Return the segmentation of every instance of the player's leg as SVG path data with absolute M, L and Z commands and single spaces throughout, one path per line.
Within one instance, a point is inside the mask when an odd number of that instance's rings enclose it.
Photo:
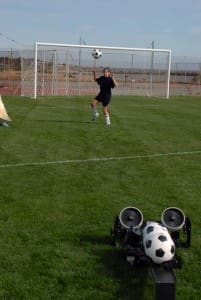
M 109 106 L 111 99 L 111 95 L 109 94 L 107 95 L 105 95 L 103 102 L 102 100 L 103 108 L 103 112 L 105 119 L 106 126 L 107 125 L 111 125 L 110 116 L 109 110 Z
M 94 122 L 99 115 L 97 108 L 98 99 L 97 101 L 97 99 L 93 99 L 91 103 L 92 115 L 92 119 Z
M 106 125 L 111 125 L 110 117 L 108 105 L 103 105 L 103 113 L 105 117 L 105 121 Z

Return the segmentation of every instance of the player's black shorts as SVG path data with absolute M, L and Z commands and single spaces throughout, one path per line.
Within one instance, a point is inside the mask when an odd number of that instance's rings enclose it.
M 111 100 L 111 94 L 106 94 L 100 93 L 94 98 L 97 100 L 102 103 L 103 106 L 108 106 Z

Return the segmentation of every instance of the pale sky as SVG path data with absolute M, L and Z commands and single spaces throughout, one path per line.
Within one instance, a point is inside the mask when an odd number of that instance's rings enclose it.
M 106 46 L 150 48 L 153 40 L 156 48 L 172 49 L 174 56 L 186 56 L 201 57 L 201 0 L 95 0 L 20 0 L 0 0 L 0 48 L 21 48 L 33 46 L 36 41 L 45 42 L 79 44 L 80 36 L 89 45 L 99 45 Z

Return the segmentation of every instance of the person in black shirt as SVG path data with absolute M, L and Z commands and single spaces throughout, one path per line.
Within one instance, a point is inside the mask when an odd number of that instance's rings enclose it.
M 112 88 L 118 87 L 117 83 L 108 67 L 105 67 L 103 71 L 103 75 L 98 78 L 96 76 L 96 72 L 95 70 L 93 71 L 94 81 L 97 82 L 100 87 L 100 91 L 97 96 L 93 99 L 91 103 L 92 113 L 92 119 L 94 122 L 99 115 L 99 114 L 97 110 L 97 106 L 98 102 L 101 102 L 103 107 L 103 113 L 105 117 L 105 121 L 106 125 L 111 125 L 110 118 L 108 107 L 111 100 L 112 94 Z

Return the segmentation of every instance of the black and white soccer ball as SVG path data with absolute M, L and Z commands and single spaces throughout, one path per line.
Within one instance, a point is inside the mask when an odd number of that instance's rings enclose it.
M 162 233 L 159 232 L 152 235 L 148 234 L 144 236 L 143 240 L 143 244 L 145 252 L 145 253 L 154 263 L 159 264 L 170 261 L 172 260 L 175 254 L 175 245 L 169 233 L 162 232 Z
M 174 257 L 175 253 L 175 245 L 169 233 L 167 228 L 165 226 L 158 222 L 151 221 L 146 223 L 146 225 L 143 230 L 143 242 L 145 253 L 153 262 L 158 264 L 169 261 Z
M 94 49 L 92 53 L 92 55 L 95 59 L 99 59 L 102 55 L 102 54 L 101 50 L 97 49 Z
M 150 236 L 160 232 L 161 233 L 167 233 L 168 231 L 168 230 L 165 226 L 158 222 L 152 221 L 148 221 L 146 225 L 143 230 L 143 236 L 145 236 L 150 235 Z

